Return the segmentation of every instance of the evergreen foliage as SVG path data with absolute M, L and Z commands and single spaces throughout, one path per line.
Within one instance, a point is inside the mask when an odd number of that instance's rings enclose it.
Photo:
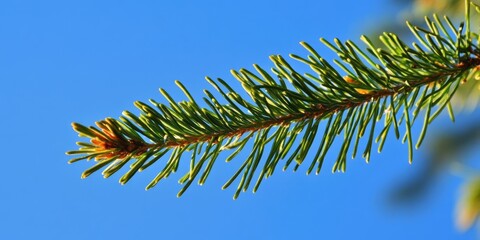
M 134 105 L 142 112 L 137 115 L 125 110 L 119 119 L 107 118 L 89 127 L 76 123 L 71 124 L 80 137 L 88 137 L 90 142 L 76 142 L 81 148 L 66 153 L 79 156 L 69 161 L 96 160 L 92 167 L 83 172 L 82 179 L 103 168 L 102 175 L 107 178 L 123 168 L 129 168 L 120 179 L 120 184 L 126 184 L 136 173 L 155 165 L 164 165 L 162 169 L 146 188 L 151 189 L 161 180 L 176 172 L 182 161 L 189 161 L 189 169 L 178 182 L 184 185 L 177 196 L 181 196 L 194 181 L 204 184 L 221 152 L 228 152 L 227 162 L 231 161 L 242 151 L 250 152 L 234 175 L 222 186 L 227 189 L 234 181 L 238 182 L 234 198 L 251 187 L 256 192 L 263 179 L 272 175 L 281 163 L 284 169 L 291 167 L 296 171 L 301 164 L 307 164 L 307 174 L 314 172 L 318 174 L 334 141 L 340 141 L 341 145 L 332 168 L 333 172 L 346 170 L 347 157 L 361 155 L 368 163 L 375 141 L 380 152 L 389 133 L 408 144 L 408 160 L 413 161 L 413 149 L 420 147 L 431 122 L 445 110 L 454 118 L 450 100 L 459 87 L 469 81 L 476 81 L 476 71 L 480 63 L 480 51 L 477 46 L 478 35 L 470 31 L 470 17 L 467 9 L 466 23 L 455 26 L 448 17 L 425 18 L 427 27 L 423 28 L 406 23 L 417 40 L 410 46 L 393 33 L 385 33 L 379 37 L 384 45 L 376 47 L 367 36 L 360 37 L 366 47 L 361 47 L 351 41 L 343 42 L 335 38 L 333 42 L 320 40 L 337 54 L 340 60 L 334 60 L 335 65 L 328 62 L 313 48 L 305 42 L 300 43 L 310 54 L 304 57 L 291 54 L 291 58 L 308 66 L 312 71 L 301 75 L 284 57 L 277 55 L 269 57 L 274 65 L 270 72 L 254 64 L 255 71 L 242 69 L 230 72 L 242 85 L 250 99 L 243 97 L 223 79 L 205 78 L 217 92 L 206 91 L 202 103 L 193 97 L 182 83 L 176 82 L 188 100 L 177 102 L 164 90 L 159 90 L 165 98 L 165 104 L 151 99 L 149 104 L 138 101 Z M 422 129 L 417 137 L 412 132 L 413 124 L 421 120 Z M 246 149 L 248 141 L 252 143 L 252 149 Z

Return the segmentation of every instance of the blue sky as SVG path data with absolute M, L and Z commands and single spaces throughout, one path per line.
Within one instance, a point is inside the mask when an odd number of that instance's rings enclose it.
M 441 176 L 423 200 L 398 207 L 388 203 L 388 196 L 402 180 L 413 178 L 422 168 L 422 151 L 415 152 L 416 162 L 408 165 L 406 145 L 391 140 L 382 154 L 375 154 L 368 165 L 361 158 L 349 161 L 347 172 L 343 174 L 330 174 L 334 159 L 327 160 L 325 170 L 319 176 L 280 171 L 263 183 L 259 193 L 243 193 L 237 201 L 232 200 L 234 188 L 223 191 L 219 188 L 236 167 L 219 161 L 205 186 L 192 186 L 182 198 L 176 198 L 178 173 L 148 192 L 143 189 L 156 172 L 152 170 L 138 175 L 125 186 L 118 185 L 118 174 L 105 180 L 98 173 L 82 181 L 79 174 L 91 164 L 85 162 L 69 165 L 65 151 L 74 149 L 79 139 L 69 126 L 72 121 L 89 124 L 109 116 L 118 117 L 123 110 L 134 110 L 134 100 L 162 99 L 158 87 L 166 89 L 179 100 L 184 96 L 174 85 L 174 80 L 180 80 L 198 97 L 202 96 L 201 89 L 207 87 L 204 76 L 221 77 L 233 83 L 229 69 L 250 68 L 254 62 L 269 69 L 268 56 L 272 54 L 307 54 L 297 42 L 308 41 L 327 57 L 334 56 L 318 42 L 319 37 L 357 40 L 365 28 L 381 16 L 394 16 L 395 10 L 387 1 L 342 1 L 343 8 L 335 1 L 167 1 L 44 1 L 5 1 L 0 2 L 0 80 L 3 91 L 0 95 L 2 168 L 0 176 L 0 239 L 192 239 L 406 239 L 465 239 L 474 237 L 475 232 L 460 233 L 455 229 L 453 220 L 454 208 L 462 178 L 447 174 Z M 431 129 L 454 125 L 445 119 L 440 119 Z

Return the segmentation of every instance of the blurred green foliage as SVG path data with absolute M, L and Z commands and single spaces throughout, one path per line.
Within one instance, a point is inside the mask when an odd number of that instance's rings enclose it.
M 427 149 L 425 156 L 426 166 L 415 178 L 405 182 L 394 191 L 392 198 L 394 203 L 405 203 L 417 200 L 424 195 L 435 182 L 439 175 L 445 174 L 454 170 L 466 179 L 457 206 L 456 222 L 459 229 L 464 230 L 469 229 L 480 215 L 480 170 L 468 164 L 464 153 L 476 150 L 480 141 L 480 125 L 477 119 L 464 126 L 455 125 L 445 126 L 429 137 Z M 382 28 L 400 35 L 406 33 L 402 23 L 397 19 L 408 19 L 415 24 L 423 22 L 424 17 L 435 13 L 439 15 L 447 15 L 459 21 L 463 21 L 465 14 L 465 0 L 397 0 L 393 4 L 401 4 L 403 9 L 396 18 L 385 21 L 383 26 L 376 26 L 374 30 Z M 465 115 L 469 114 L 474 117 L 479 115 L 470 113 L 476 110 L 480 101 L 480 73 L 478 72 L 465 80 L 452 99 L 455 109 Z M 480 14 L 471 14 L 473 32 L 480 32 Z M 479 11 L 478 1 L 471 1 L 472 12 Z

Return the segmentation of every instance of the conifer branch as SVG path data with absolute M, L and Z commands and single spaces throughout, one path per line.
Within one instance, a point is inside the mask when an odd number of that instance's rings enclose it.
M 295 55 L 289 57 L 309 66 L 314 73 L 299 74 L 283 57 L 277 55 L 269 57 L 275 66 L 270 74 L 259 66 L 254 64 L 256 73 L 243 69 L 231 73 L 241 83 L 250 100 L 243 97 L 222 79 L 206 79 L 218 92 L 214 94 L 207 90 L 203 99 L 207 107 L 201 107 L 181 82 L 176 82 L 189 101 L 176 102 L 164 89 L 160 90 L 169 105 L 150 100 L 150 104 L 137 101 L 135 105 L 142 112 L 138 115 L 125 111 L 119 119 L 110 118 L 97 122 L 95 126 L 87 127 L 77 123 L 71 124 L 79 136 L 90 138 L 90 142 L 77 142 L 81 149 L 67 152 L 67 154 L 80 155 L 69 162 L 95 159 L 96 163 L 82 174 L 82 179 L 103 168 L 103 177 L 109 177 L 130 162 L 130 169 L 119 179 L 122 184 L 128 182 L 137 172 L 142 171 L 159 161 L 163 162 L 163 168 L 147 187 L 151 188 L 177 170 L 184 154 L 190 153 L 190 170 L 178 181 L 185 186 L 178 192 L 180 197 L 197 177 L 200 185 L 205 182 L 221 152 L 232 151 L 225 161 L 231 161 L 250 142 L 254 142 L 250 154 L 230 180 L 225 183 L 224 189 L 240 177 L 235 197 L 248 189 L 255 175 L 257 179 L 252 191 L 257 190 L 262 180 L 272 175 L 280 162 L 284 162 L 284 170 L 294 163 L 294 171 L 307 159 L 312 160 L 306 172 L 310 173 L 315 169 L 318 174 L 333 142 L 337 139 L 342 143 L 332 171 L 345 171 L 347 154 L 356 156 L 360 141 L 365 135 L 366 143 L 362 156 L 369 162 L 374 139 L 380 152 L 391 128 L 399 139 L 402 126 L 406 127 L 402 141 L 409 143 L 409 162 L 413 157 L 413 138 L 411 128 L 415 121 L 424 113 L 423 126 L 415 146 L 420 146 L 430 123 L 446 108 L 452 115 L 450 99 L 460 85 L 466 81 L 473 81 L 472 76 L 480 66 L 480 52 L 475 43 L 477 34 L 470 34 L 468 19 L 466 32 L 462 24 L 457 29 L 447 17 L 442 21 L 435 15 L 433 20 L 426 18 L 427 30 L 407 23 L 417 40 L 410 48 L 394 34 L 384 33 L 380 38 L 384 45 L 380 49 L 364 36 L 360 39 L 367 45 L 366 52 L 351 41 L 342 42 L 337 39 L 332 43 L 322 39 L 323 43 L 337 53 L 341 61 L 335 60 L 336 68 L 327 62 L 307 43 L 300 44 L 311 54 L 305 58 Z M 384 124 L 379 132 L 376 127 L 383 118 Z M 316 149 L 313 156 L 308 153 L 311 148 Z M 316 137 L 321 137 L 320 142 L 315 141 Z M 169 152 L 170 158 L 164 157 Z

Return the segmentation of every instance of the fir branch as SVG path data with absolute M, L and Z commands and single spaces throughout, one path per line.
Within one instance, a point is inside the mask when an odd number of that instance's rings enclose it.
M 256 74 L 244 69 L 232 72 L 251 99 L 245 99 L 222 79 L 213 80 L 207 77 L 207 81 L 217 90 L 216 95 L 206 90 L 204 100 L 207 107 L 201 107 L 191 95 L 183 84 L 176 82 L 189 100 L 177 103 L 164 89 L 160 90 L 169 105 L 150 100 L 151 105 L 137 101 L 135 105 L 142 112 L 138 115 L 125 111 L 119 119 L 108 118 L 96 123 L 97 127 L 87 127 L 77 123 L 71 124 L 79 136 L 90 138 L 90 143 L 79 142 L 80 149 L 66 153 L 80 156 L 69 162 L 95 159 L 96 164 L 83 173 L 82 178 L 105 167 L 102 173 L 107 178 L 131 162 L 130 168 L 119 180 L 124 185 L 138 172 L 144 170 L 160 160 L 164 162 L 164 167 L 146 188 L 149 189 L 178 169 L 183 154 L 190 153 L 190 170 L 178 181 L 185 186 L 179 192 L 179 197 L 198 177 L 200 186 L 205 182 L 221 152 L 233 151 L 225 161 L 231 161 L 252 140 L 254 145 L 247 158 L 223 188 L 227 187 L 241 176 L 234 198 L 248 189 L 253 177 L 258 176 L 252 191 L 257 190 L 262 180 L 272 175 L 280 161 L 284 161 L 284 171 L 294 162 L 296 171 L 307 157 L 321 128 L 321 123 L 326 122 L 321 140 L 306 173 L 311 173 L 315 167 L 317 175 L 334 140 L 339 139 L 343 142 L 332 171 L 345 171 L 348 151 L 355 157 L 362 137 L 366 136 L 366 143 L 362 156 L 369 161 L 374 140 L 379 143 L 378 152 L 382 149 L 391 127 L 400 139 L 400 126 L 405 126 L 403 141 L 407 141 L 409 148 L 409 162 L 413 157 L 413 138 L 411 128 L 423 110 L 424 114 L 423 127 L 416 144 L 417 149 L 421 144 L 429 125 L 446 107 L 451 114 L 450 100 L 460 84 L 470 79 L 480 64 L 480 52 L 474 42 L 469 31 L 464 32 L 462 24 L 456 29 L 447 17 L 443 23 L 436 15 L 433 20 L 426 18 L 428 30 L 408 24 L 417 40 L 410 48 L 394 34 L 386 33 L 379 37 L 385 46 L 379 48 L 363 35 L 361 39 L 367 45 L 366 52 L 351 41 L 342 42 L 337 39 L 332 43 L 322 39 L 320 40 L 339 55 L 340 61 L 335 60 L 337 68 L 327 62 L 307 43 L 300 43 L 310 54 L 306 58 L 290 55 L 296 60 L 309 66 L 314 73 L 299 74 L 283 57 L 277 55 L 269 57 L 275 66 L 270 74 L 259 66 L 254 64 Z M 379 135 L 375 138 L 377 122 L 383 119 L 384 123 Z M 343 132 L 343 138 L 336 137 Z M 170 158 L 163 157 L 170 152 Z

